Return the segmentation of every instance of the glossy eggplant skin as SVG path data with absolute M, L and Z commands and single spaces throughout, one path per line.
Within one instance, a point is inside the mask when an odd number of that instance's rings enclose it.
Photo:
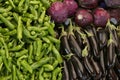
M 105 47 L 106 47 L 108 40 L 107 34 L 105 29 L 99 29 L 97 32 L 99 42 L 100 50 L 101 50 Z
M 74 56 L 72 56 L 71 59 L 72 63 L 74 66 L 75 71 L 78 77 L 78 80 L 89 80 L 90 78 L 88 75 L 88 74 L 84 67 L 82 63 L 79 59 L 78 57 Z
M 102 73 L 102 77 L 105 77 L 106 76 L 106 72 L 105 61 L 105 57 L 104 52 L 106 51 L 102 50 L 100 52 L 100 64 Z
M 108 80 L 119 80 L 119 78 L 115 72 L 113 68 L 111 68 L 108 72 L 108 77 L 107 75 Z
M 99 46 L 96 38 L 91 26 L 88 26 L 86 29 L 87 32 L 85 33 L 88 34 L 86 33 L 90 34 L 91 36 L 88 35 L 89 42 L 90 42 L 93 54 L 96 59 L 99 59 L 100 56 L 99 51 Z
M 116 58 L 115 67 L 114 68 L 116 72 L 116 73 L 120 79 L 120 61 L 119 63 L 118 58 Z
M 116 58 L 115 47 L 114 43 L 110 43 L 107 47 L 107 54 L 106 63 L 107 69 L 109 69 L 113 67 L 114 67 Z
M 102 70 L 101 72 L 100 65 L 99 66 L 98 62 L 96 62 L 93 58 L 92 56 L 90 59 L 91 65 L 92 65 L 95 72 L 96 73 L 94 77 L 92 78 L 95 80 L 96 80 L 100 79 L 102 75 Z
M 68 67 L 66 61 L 64 59 L 63 66 L 64 66 L 63 71 L 63 80 L 70 80 L 69 77 Z
M 71 60 L 67 61 L 68 69 L 69 75 L 69 79 L 72 80 L 76 80 L 77 79 L 77 75 L 75 71 L 74 67 L 71 61 L 69 61 Z
M 67 33 L 65 31 L 65 34 L 60 38 L 61 42 L 62 49 L 63 49 L 66 54 L 68 54 L 72 53 L 72 52 L 69 45 L 67 37 Z
M 73 53 L 79 57 L 80 58 L 82 58 L 82 51 L 77 42 L 75 39 L 75 36 L 71 34 L 69 34 L 68 37 L 68 41 L 70 45 L 70 47 Z
M 76 39 L 77 42 L 80 48 L 81 46 L 82 50 L 84 46 L 83 44 L 83 40 L 81 36 L 78 32 L 78 31 L 74 31 L 74 32 Z M 80 33 L 81 31 L 79 29 Z
M 88 57 L 84 57 L 83 62 L 84 65 L 86 69 L 90 75 L 90 76 L 94 77 L 96 73 L 95 72 L 92 65 L 91 64 Z

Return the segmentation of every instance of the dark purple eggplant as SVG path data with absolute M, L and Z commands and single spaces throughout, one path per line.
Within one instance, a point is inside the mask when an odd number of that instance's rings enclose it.
M 113 66 L 114 68 L 116 58 L 115 47 L 114 43 L 113 42 L 109 43 L 109 45 L 107 47 L 107 58 L 106 62 L 108 62 L 106 64 L 108 69 L 112 68 Z
M 102 77 L 105 77 L 106 75 L 106 74 L 105 61 L 104 50 L 101 50 L 100 53 L 100 64 L 102 72 Z
M 119 41 L 118 36 L 116 31 L 116 27 L 113 25 L 109 23 L 111 22 L 108 22 L 107 29 L 108 30 L 108 34 L 111 34 L 112 36 L 112 38 L 116 47 L 119 47 Z
M 75 34 L 76 40 L 78 42 L 79 48 L 80 46 L 83 50 L 84 45 L 83 47 L 83 40 L 81 35 L 79 34 L 80 30 L 79 31 L 79 33 L 76 29 L 74 33 Z M 79 29 L 79 27 L 77 28 Z
M 88 57 L 84 57 L 83 62 L 84 65 L 89 74 L 93 77 L 95 76 L 95 72 L 92 65 L 91 64 Z
M 100 49 L 103 49 L 107 44 L 108 39 L 107 34 L 105 30 L 106 29 L 99 29 L 97 32 L 99 41 Z
M 80 58 L 82 58 L 82 52 L 81 54 L 82 51 L 77 42 L 75 38 L 75 36 L 73 32 L 73 28 L 72 23 L 70 20 L 70 25 L 68 29 L 68 41 L 70 45 L 70 47 L 74 54 L 78 56 Z
M 75 71 L 74 67 L 71 61 L 69 60 L 67 63 L 68 67 L 69 77 L 70 80 L 76 80 L 77 79 L 77 75 Z
M 65 60 L 63 62 L 63 67 L 64 65 L 63 70 L 63 80 L 71 80 L 69 78 L 69 74 L 67 64 Z
M 62 29 L 61 38 L 60 37 L 62 49 L 64 49 L 65 53 L 68 54 L 72 53 L 72 52 L 69 45 L 67 37 L 67 32 L 64 31 L 64 29 Z
M 93 54 L 96 59 L 98 59 L 100 57 L 99 52 L 99 46 L 96 40 L 96 38 L 91 26 L 88 26 L 86 29 L 86 33 L 88 36 L 88 38 L 90 42 L 91 46 L 93 48 L 92 51 L 93 49 Z
M 113 68 L 111 68 L 108 73 L 108 80 L 119 80 L 119 78 L 115 72 Z
M 102 72 L 98 63 L 99 62 L 96 62 L 93 58 L 92 56 L 90 59 L 91 65 L 92 65 L 95 72 L 96 73 L 94 79 L 97 80 L 101 78 Z
M 74 67 L 75 71 L 77 74 L 79 80 L 89 80 L 90 77 L 89 77 L 87 72 L 82 63 L 79 59 L 78 57 L 74 56 L 72 56 L 71 59 L 72 63 Z
M 115 70 L 116 72 L 120 79 L 120 61 L 119 63 L 118 58 L 116 58 L 115 66 Z

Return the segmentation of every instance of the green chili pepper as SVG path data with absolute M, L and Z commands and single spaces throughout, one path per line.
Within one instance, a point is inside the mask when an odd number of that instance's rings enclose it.
M 52 49 L 54 55 L 60 64 L 61 62 L 62 64 L 63 59 L 62 61 L 62 57 L 59 52 L 56 48 L 57 47 L 53 46 Z
M 59 67 L 58 67 L 54 69 L 52 73 L 52 80 L 57 80 L 57 75 L 61 72 L 61 68 Z
M 23 61 L 22 59 L 21 64 L 25 69 L 31 73 L 32 73 L 33 70 L 32 69 L 30 65 L 24 60 Z
M 15 52 L 15 56 L 18 57 L 22 56 L 28 53 L 28 50 L 26 49 L 21 50 L 23 51 Z
M 9 32 L 9 29 L 8 28 L 4 28 L 0 27 L 0 33 L 5 33 Z
M 59 64 L 57 60 L 55 60 L 53 64 L 52 64 L 54 68 L 55 69 L 58 65 Z
M 5 55 L 5 50 L 1 49 L 0 52 L 1 55 L 2 53 L 2 59 L 5 66 L 8 71 L 11 72 L 11 70 L 9 66 L 8 65 L 7 59 Z
M 13 15 L 14 18 L 17 23 L 18 21 L 19 15 L 18 14 L 14 12 Z
M 47 37 L 51 42 L 55 43 L 60 44 L 60 40 L 55 38 L 56 37 L 51 36 L 47 36 Z
M 48 28 L 48 32 L 54 37 L 55 37 L 55 33 L 54 28 L 49 24 L 51 23 L 45 22 L 44 21 L 44 26 L 47 26 Z
M 23 33 L 27 38 L 34 39 L 38 36 L 37 35 L 31 36 L 30 32 L 23 26 Z
M 28 3 L 33 4 L 39 4 L 41 2 L 39 1 L 31 1 Z
M 42 47 L 42 40 L 39 39 L 41 38 L 37 38 L 36 41 L 37 45 L 36 52 L 36 60 L 39 60 L 39 57 L 41 53 Z
M 30 0 L 25 0 L 24 10 L 23 13 L 26 13 L 29 7 L 29 4 Z
M 3 35 L 7 36 L 6 35 L 12 36 L 16 34 L 17 32 L 17 30 L 15 29 L 13 30 L 8 32 Z
M 58 75 L 58 80 L 62 80 L 62 74 L 61 71 Z
M 15 27 L 13 24 L 4 17 L 3 18 L 2 14 L 0 14 L 0 19 L 4 22 L 2 23 L 6 23 L 4 24 L 10 28 L 8 29 L 14 29 Z
M 36 10 L 35 10 L 33 6 L 31 6 L 29 7 L 31 12 L 34 16 L 35 21 L 37 18 L 38 20 L 38 14 Z
M 31 79 L 29 80 L 35 80 L 35 73 L 33 73 Z
M 9 12 L 12 8 L 13 7 L 9 6 L 6 8 L 1 7 L 0 9 L 0 13 L 2 13 Z
M 14 9 L 15 7 L 15 6 L 12 0 L 9 0 L 9 2 Z
M 43 72 L 43 77 L 45 78 L 51 78 L 52 75 L 51 72 Z M 50 80 L 51 79 L 49 79 L 49 80 Z
M 49 28 L 47 27 L 39 27 L 31 26 L 33 27 L 28 27 L 28 30 L 32 31 L 31 30 L 38 32 L 42 32 L 40 31 L 47 30 Z
M 46 37 L 42 37 L 43 41 L 45 41 L 47 43 L 51 43 L 49 39 Z
M 39 60 L 40 61 L 35 62 L 31 65 L 32 69 L 35 69 L 42 66 L 43 65 L 49 62 L 52 58 L 53 57 L 45 57 Z
M 17 36 L 18 40 L 20 40 L 21 42 L 22 37 L 22 33 L 23 29 L 22 31 L 23 27 L 22 29 L 23 26 L 22 25 L 21 16 L 19 16 L 18 21 L 17 32 Z
M 33 63 L 32 58 L 33 51 L 33 47 L 32 43 L 30 43 L 29 48 L 29 50 L 28 61 L 31 65 L 32 61 Z
M 5 54 L 7 55 L 5 55 L 7 59 L 9 57 L 7 45 L 2 37 L 1 36 L 0 41 L 4 46 L 5 50 Z
M 45 71 L 51 71 L 55 68 L 50 64 L 44 64 L 43 66 Z
M 12 80 L 16 80 L 16 66 L 14 64 L 12 67 L 13 72 L 12 70 Z
M 39 70 L 39 80 L 44 80 L 43 76 L 42 75 L 44 71 L 44 68 L 42 66 Z
M 42 12 L 42 13 L 39 18 L 38 21 L 41 25 L 42 24 L 45 16 L 46 11 L 45 8 Z
M 22 50 L 22 48 L 24 44 L 24 42 L 22 42 L 22 43 L 14 47 L 9 49 L 9 51 L 19 51 L 21 48 Z
M 19 71 L 21 70 L 16 69 L 17 76 L 19 80 L 24 80 L 23 74 Z

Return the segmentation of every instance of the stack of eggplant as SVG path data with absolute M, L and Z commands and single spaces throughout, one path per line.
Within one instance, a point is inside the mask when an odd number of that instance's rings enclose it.
M 110 21 L 109 20 L 105 28 L 97 28 L 93 25 L 88 26 L 83 29 L 81 27 L 77 27 L 77 26 L 73 24 L 75 23 L 70 21 L 70 23 L 68 27 L 68 29 L 63 29 L 63 26 L 62 28 L 60 40 L 61 40 L 61 52 L 63 56 L 64 60 L 63 65 L 64 66 L 63 71 L 63 80 L 120 80 L 120 46 L 117 31 L 118 31 L 117 26 L 114 25 L 110 23 Z

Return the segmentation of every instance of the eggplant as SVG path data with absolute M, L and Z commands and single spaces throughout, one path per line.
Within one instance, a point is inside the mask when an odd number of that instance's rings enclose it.
M 63 70 L 63 80 L 71 80 L 69 78 L 69 74 L 66 61 L 64 59 L 63 63 L 63 67 L 64 65 Z
M 92 65 L 91 64 L 88 57 L 84 57 L 83 63 L 85 67 L 89 74 L 93 77 L 95 76 L 95 72 Z
M 76 40 L 73 32 L 73 28 L 71 20 L 70 21 L 70 25 L 68 29 L 68 41 L 70 45 L 71 51 L 72 49 L 72 52 L 80 58 L 82 58 L 82 51 L 78 44 Z
M 100 53 L 100 64 L 102 72 L 102 77 L 105 77 L 106 76 L 106 72 L 105 61 L 104 50 L 101 50 Z
M 74 67 L 75 71 L 77 74 L 79 80 L 89 80 L 90 78 L 88 75 L 88 74 L 82 63 L 79 59 L 78 57 L 74 56 L 72 56 L 71 59 L 72 63 Z
M 115 70 L 116 72 L 120 79 L 120 61 L 119 63 L 118 58 L 116 58 L 115 66 Z
M 91 65 L 92 65 L 95 72 L 96 73 L 94 79 L 97 80 L 101 78 L 102 73 L 99 65 L 93 58 L 92 56 L 90 59 Z
M 75 71 L 74 67 L 71 61 L 69 60 L 67 63 L 68 67 L 69 77 L 70 80 L 76 80 L 77 79 L 77 75 Z
M 114 68 L 116 57 L 115 50 L 115 46 L 113 42 L 111 43 L 107 46 L 107 57 L 106 64 L 108 69 L 112 68 L 113 66 Z
M 119 47 L 119 39 L 117 34 L 116 29 L 113 28 L 116 28 L 114 25 L 110 24 L 107 26 L 108 34 L 111 34 L 112 36 L 112 38 L 116 47 Z
M 80 58 L 82 58 L 82 51 L 77 42 L 75 39 L 76 38 L 72 35 L 69 35 L 69 36 L 68 40 L 71 48 L 74 54 L 78 56 Z
M 79 34 L 80 30 L 79 31 L 79 32 L 75 30 L 74 35 L 75 33 L 76 40 L 80 48 L 81 46 L 82 50 L 84 46 L 83 44 L 83 40 L 81 35 Z
M 99 52 L 99 46 L 97 40 L 96 42 L 96 38 L 91 26 L 87 26 L 86 31 L 86 32 L 88 36 L 88 38 L 90 42 L 91 46 L 93 49 L 93 54 L 96 59 L 98 59 L 100 57 Z M 89 35 L 90 35 L 90 36 L 89 37 Z
M 108 73 L 108 80 L 119 80 L 119 78 L 115 72 L 113 68 L 111 68 Z
M 67 37 L 67 32 L 64 31 L 64 29 L 62 29 L 61 38 L 60 38 L 62 49 L 63 50 L 64 48 L 65 54 L 69 54 L 72 53 L 72 52 L 69 45 Z
M 102 50 L 107 44 L 108 39 L 107 34 L 105 29 L 100 29 L 97 31 L 99 42 L 100 50 Z

